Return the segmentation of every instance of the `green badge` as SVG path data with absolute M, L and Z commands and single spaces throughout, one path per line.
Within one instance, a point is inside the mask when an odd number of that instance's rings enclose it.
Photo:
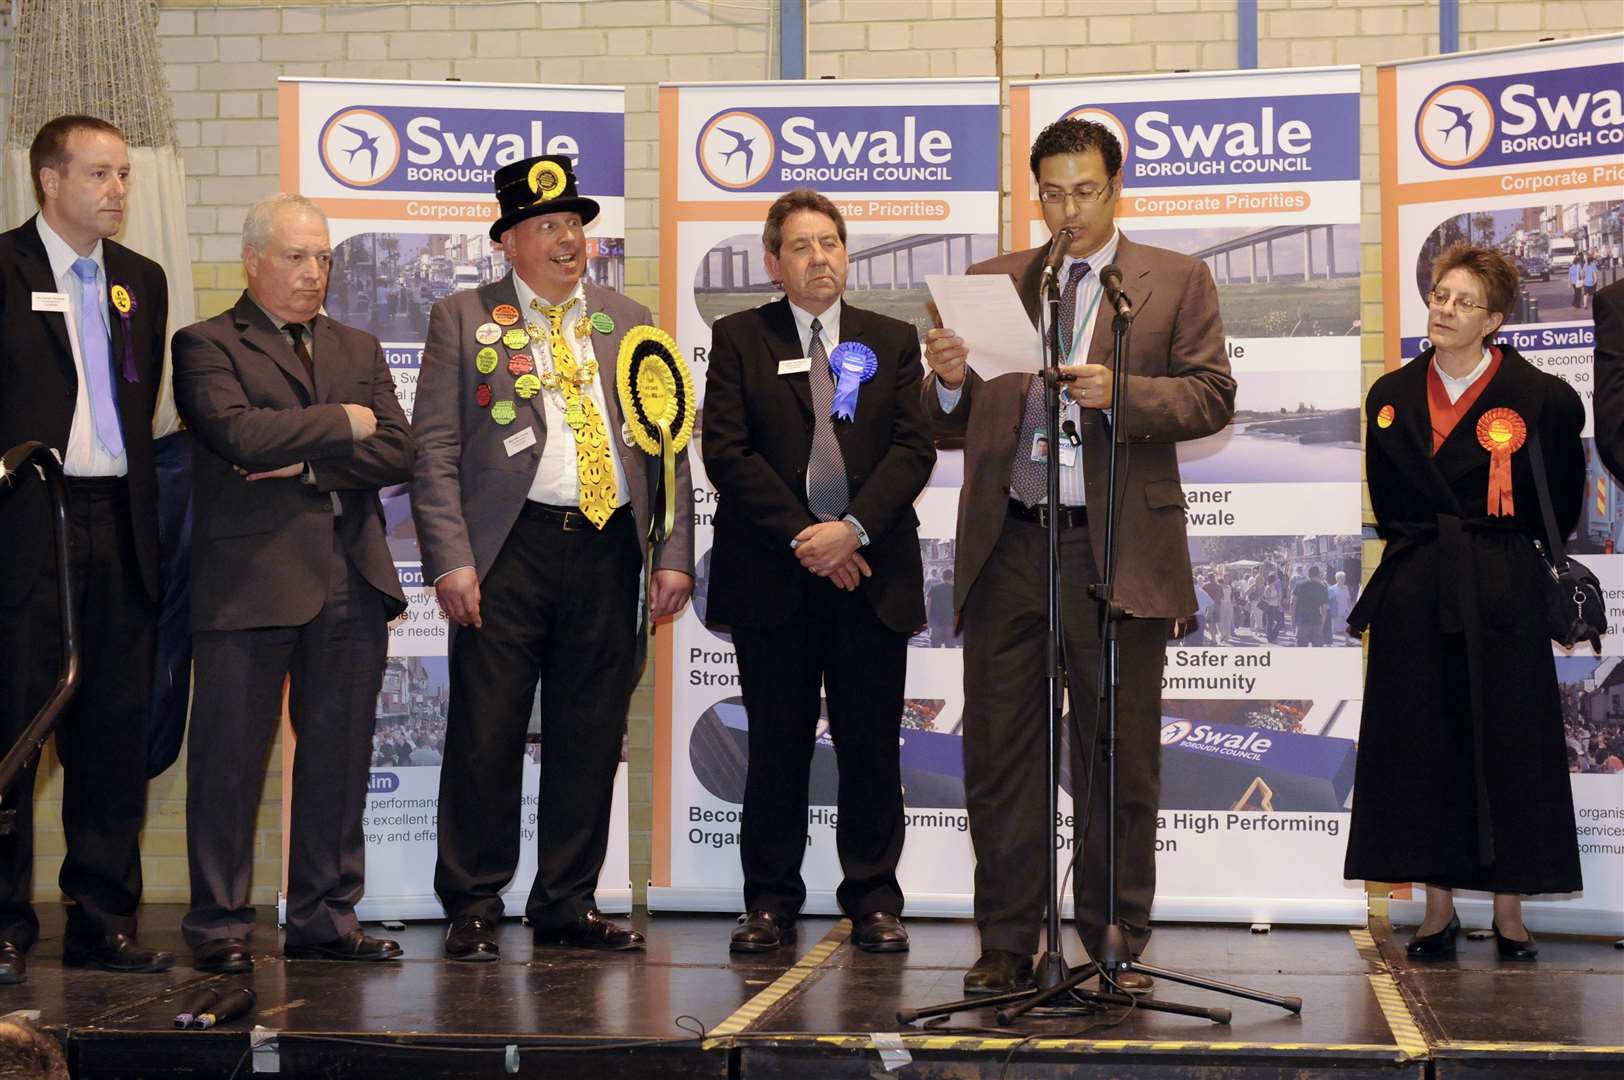
M 538 376 L 532 373 L 527 373 L 517 378 L 514 385 L 515 394 L 520 398 L 528 400 L 536 396 L 541 388 L 541 382 Z
M 516 417 L 516 410 L 514 402 L 510 399 L 503 399 L 493 403 L 491 407 L 491 417 L 497 423 L 504 426 L 513 422 Z
M 524 328 L 516 326 L 505 331 L 502 340 L 504 345 L 511 350 L 520 350 L 528 347 L 530 340 L 530 335 Z
M 492 374 L 496 369 L 499 362 L 499 356 L 495 349 L 489 346 L 480 349 L 476 356 L 476 368 L 482 374 Z
M 596 331 L 606 335 L 612 333 L 616 327 L 612 318 L 605 312 L 600 311 L 593 313 L 590 317 L 591 324 Z

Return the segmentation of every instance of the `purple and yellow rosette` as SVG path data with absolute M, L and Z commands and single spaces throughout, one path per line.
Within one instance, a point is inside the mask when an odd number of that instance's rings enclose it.
M 651 524 L 650 541 L 658 542 L 672 533 L 676 510 L 676 458 L 691 439 L 697 411 L 692 375 L 674 339 L 656 326 L 642 325 L 627 330 L 619 348 L 616 376 L 617 393 L 633 444 L 661 461 L 659 492 L 655 492 L 658 509 Z
M 123 339 L 122 362 L 122 375 L 126 382 L 134 383 L 139 381 L 134 352 L 132 314 L 136 307 L 135 298 L 129 288 L 121 283 L 113 283 L 109 290 L 109 298 L 120 319 Z
M 829 355 L 830 370 L 836 384 L 831 409 L 831 419 L 853 421 L 860 385 L 870 380 L 877 372 L 877 357 L 872 349 L 856 340 L 839 343 Z

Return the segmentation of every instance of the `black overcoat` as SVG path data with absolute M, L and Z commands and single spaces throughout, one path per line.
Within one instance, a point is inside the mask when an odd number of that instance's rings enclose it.
M 1555 516 L 1565 536 L 1577 523 L 1585 486 L 1582 401 L 1567 383 L 1534 367 L 1509 347 L 1487 387 L 1434 455 L 1427 392 L 1432 349 L 1376 381 L 1367 397 L 1367 479 L 1378 530 L 1386 542 L 1382 563 L 1348 621 L 1354 633 L 1368 627 L 1370 638 L 1359 752 L 1345 871 L 1349 878 L 1526 894 L 1575 891 L 1582 885 L 1553 652 L 1540 605 L 1541 562 L 1532 542 L 1544 533 L 1527 442 L 1511 455 L 1514 515 L 1490 518 L 1487 503 L 1491 454 L 1478 443 L 1477 422 L 1490 409 L 1512 409 L 1540 439 Z

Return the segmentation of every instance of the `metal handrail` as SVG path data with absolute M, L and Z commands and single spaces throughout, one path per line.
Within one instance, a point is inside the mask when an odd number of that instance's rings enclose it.
M 57 577 L 62 653 L 60 674 L 51 695 L 0 761 L 0 834 L 8 834 L 14 829 L 16 812 L 12 789 L 22 772 L 51 736 L 60 717 L 77 692 L 81 679 L 81 651 L 77 612 L 72 600 L 74 582 L 69 550 L 65 484 L 62 465 L 55 452 L 44 444 L 33 440 L 11 448 L 0 459 L 0 508 L 9 494 L 28 480 L 30 472 L 36 472 L 46 484 L 54 527 L 58 572 Z M 32 798 L 32 792 L 17 793 L 19 798 Z

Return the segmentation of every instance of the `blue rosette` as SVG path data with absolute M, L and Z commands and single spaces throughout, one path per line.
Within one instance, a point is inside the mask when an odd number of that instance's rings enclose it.
M 877 357 L 873 350 L 866 345 L 856 341 L 847 341 L 839 343 L 829 356 L 831 374 L 835 380 L 835 391 L 832 403 L 831 418 L 851 421 L 854 417 L 859 387 L 873 377 L 877 370 Z

